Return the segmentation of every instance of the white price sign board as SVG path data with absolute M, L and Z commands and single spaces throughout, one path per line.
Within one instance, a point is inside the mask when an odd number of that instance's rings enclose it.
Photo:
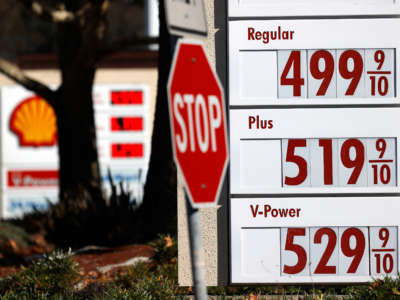
M 355 197 L 295 198 L 231 198 L 232 268 L 232 281 L 236 283 L 310 283 L 365 282 L 380 276 L 397 275 L 399 257 L 398 244 L 399 238 L 398 227 L 400 223 L 395 213 L 388 215 L 387 206 L 396 212 L 400 207 L 400 197 Z
M 242 1 L 230 0 L 229 16 L 233 17 L 229 22 L 229 104 L 231 164 L 230 171 L 231 283 L 319 283 L 366 282 L 385 275 L 394 276 L 399 272 L 399 222 L 397 214 L 400 208 L 399 164 L 400 116 L 398 61 L 400 46 L 400 39 L 395 38 L 395 28 L 400 27 L 400 18 L 389 17 L 381 11 L 383 18 L 297 19 L 245 20 L 246 16 L 257 16 L 268 6 L 265 1 L 250 0 Z M 285 16 L 281 8 L 295 4 L 289 0 L 285 0 L 270 11 L 271 16 Z M 368 15 L 378 3 L 372 0 L 360 5 Z M 387 1 L 382 7 L 399 6 L 396 1 Z M 321 6 L 311 11 L 325 15 Z M 340 15 L 344 11 L 337 9 L 333 15 Z
M 395 63 L 400 51 L 400 39 L 393 39 L 392 29 L 400 27 L 400 19 L 337 19 L 331 20 L 238 21 L 229 23 L 230 40 L 229 57 L 230 105 L 358 105 L 398 103 L 397 97 L 400 84 Z

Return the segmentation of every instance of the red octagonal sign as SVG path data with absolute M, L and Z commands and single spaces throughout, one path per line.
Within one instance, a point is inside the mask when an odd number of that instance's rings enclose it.
M 219 195 L 228 162 L 228 152 L 224 97 L 223 89 L 218 78 L 211 67 L 207 56 L 201 43 L 194 42 L 180 41 L 177 46 L 169 78 L 168 89 L 169 106 L 172 142 L 175 162 L 183 175 L 186 188 L 193 206 L 200 207 L 216 205 Z

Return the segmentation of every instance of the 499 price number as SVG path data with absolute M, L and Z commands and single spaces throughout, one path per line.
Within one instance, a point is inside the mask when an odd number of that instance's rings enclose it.
M 336 186 L 340 187 L 363 186 L 396 186 L 396 138 L 322 138 L 318 139 L 282 139 L 282 163 L 283 177 L 282 182 L 284 187 L 297 187 L 301 186 L 308 187 L 331 187 Z
M 281 275 L 297 275 L 301 276 L 318 275 L 395 275 L 398 271 L 397 236 L 397 227 L 312 227 L 308 228 L 281 228 Z
M 279 86 L 278 90 L 279 98 L 291 98 L 295 97 L 306 98 L 336 98 L 357 97 L 362 98 L 367 97 L 371 98 L 378 97 L 395 97 L 394 71 L 395 59 L 394 49 L 323 49 L 319 50 L 284 50 L 278 51 L 278 78 Z

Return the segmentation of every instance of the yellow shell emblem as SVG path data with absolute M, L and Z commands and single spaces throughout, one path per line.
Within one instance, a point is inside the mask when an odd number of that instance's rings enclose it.
M 38 96 L 35 96 L 22 101 L 13 111 L 10 118 L 10 130 L 18 135 L 20 146 L 32 146 L 36 147 L 43 146 L 52 146 L 56 144 L 57 140 L 57 133 L 56 116 L 53 109 L 45 100 Z

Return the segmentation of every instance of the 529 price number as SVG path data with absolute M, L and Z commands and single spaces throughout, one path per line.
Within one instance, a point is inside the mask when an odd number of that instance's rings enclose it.
M 281 228 L 281 254 L 282 262 L 281 269 L 282 275 L 328 275 L 392 275 L 396 274 L 398 270 L 397 255 L 397 227 L 313 227 L 309 228 Z
M 322 138 L 320 139 L 294 139 L 282 140 L 283 185 L 286 187 L 301 186 L 309 186 L 313 187 L 318 186 L 326 187 L 335 186 L 396 186 L 396 138 Z

